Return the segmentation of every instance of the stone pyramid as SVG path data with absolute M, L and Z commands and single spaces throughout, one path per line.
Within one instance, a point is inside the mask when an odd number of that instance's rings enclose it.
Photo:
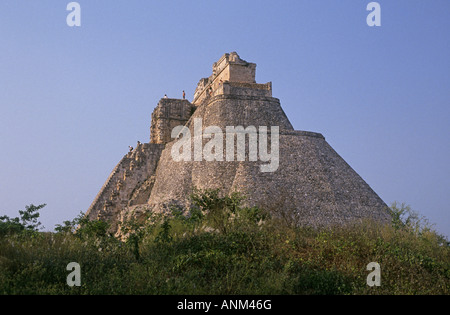
M 192 103 L 187 100 L 164 98 L 160 100 L 151 117 L 150 143 L 140 143 L 124 157 L 114 169 L 86 213 L 89 218 L 107 220 L 113 224 L 112 229 L 117 232 L 118 222 L 139 216 L 148 211 L 164 211 L 174 205 L 189 207 L 189 195 L 194 187 L 201 189 L 218 188 L 225 194 L 237 191 L 247 196 L 246 203 L 250 206 L 255 205 L 271 211 L 300 225 L 323 226 L 348 223 L 365 219 L 387 222 L 391 219 L 388 207 L 370 187 L 333 149 L 321 134 L 294 130 L 283 110 L 278 99 L 272 97 L 272 83 L 258 84 L 255 80 L 256 65 L 243 60 L 234 52 L 223 56 L 213 66 L 213 73 L 210 77 L 201 79 L 197 86 Z M 230 126 L 235 128 L 234 141 L 228 146 L 225 138 L 216 139 L 216 131 L 226 131 Z M 201 155 L 213 137 L 219 143 L 211 152 L 214 158 Z M 185 159 L 174 158 L 174 152 L 186 152 Z M 240 131 L 245 145 L 239 148 L 237 138 Z M 190 140 L 180 151 L 180 139 Z M 261 143 L 267 144 L 268 150 L 262 154 Z M 270 161 L 274 167 L 269 171 L 261 171 L 268 166 Z M 238 151 L 245 147 L 244 156 L 237 157 Z M 252 139 L 259 141 L 259 145 L 251 147 Z M 270 150 L 274 160 L 268 161 L 267 154 Z M 200 151 L 200 158 L 195 156 Z

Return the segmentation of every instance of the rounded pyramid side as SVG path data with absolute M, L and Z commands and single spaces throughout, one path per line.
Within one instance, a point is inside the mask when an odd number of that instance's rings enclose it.
M 299 225 L 320 226 L 348 223 L 365 219 L 370 219 L 380 222 L 389 222 L 391 218 L 387 206 L 362 178 L 339 156 L 320 134 L 297 131 L 285 131 L 280 133 L 279 168 L 274 172 L 262 173 L 260 167 L 264 163 L 260 161 L 254 162 L 225 161 L 175 162 L 171 159 L 170 150 L 173 143 L 168 145 L 162 155 L 156 174 L 157 178 L 149 202 L 153 209 L 164 209 L 172 203 L 189 206 L 189 196 L 194 186 L 200 189 L 218 188 L 225 194 L 238 191 L 247 196 L 246 203 L 250 206 L 258 206 Z

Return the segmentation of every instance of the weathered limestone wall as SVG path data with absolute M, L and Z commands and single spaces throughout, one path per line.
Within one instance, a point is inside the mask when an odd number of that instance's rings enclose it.
M 151 116 L 150 139 L 150 143 L 164 144 L 172 141 L 171 134 L 172 130 L 177 126 L 186 124 L 192 114 L 193 108 L 192 104 L 188 100 L 174 99 L 161 99 Z
M 229 76 L 228 81 L 241 82 L 256 83 L 255 78 L 256 69 L 256 65 L 254 64 L 234 64 L 231 66 L 229 66 Z
M 272 84 L 271 82 L 264 84 L 249 83 L 233 82 L 224 82 L 218 86 L 216 90 L 214 90 L 213 96 L 222 94 L 227 95 L 234 95 L 257 96 L 272 97 Z
M 279 126 L 280 130 L 294 130 L 282 108 L 278 99 L 270 97 L 260 96 L 232 95 L 218 95 L 211 98 L 208 103 L 199 106 L 191 117 L 186 126 L 193 132 L 193 122 L 194 118 L 201 118 L 203 122 L 203 127 L 212 126 L 218 126 L 224 130 L 228 126 L 241 126 L 245 127 L 250 126 Z
M 290 216 L 297 224 L 313 226 L 324 226 L 336 224 L 343 224 L 370 218 L 382 222 L 388 222 L 390 218 L 386 205 L 366 183 L 331 147 L 320 134 L 308 132 L 285 130 L 280 134 L 280 164 L 278 170 L 273 173 L 262 173 L 259 166 L 267 162 L 248 162 L 248 155 L 245 162 L 229 161 L 174 162 L 169 154 L 173 143 L 169 143 L 163 152 L 156 174 L 156 181 L 149 202 L 151 211 L 165 211 L 171 205 L 190 206 L 188 197 L 193 187 L 204 189 L 219 188 L 224 194 L 239 191 L 247 196 L 247 205 L 267 209 L 280 216 L 285 215 Z
M 241 162 L 211 162 L 201 161 L 177 163 L 172 160 L 171 149 L 174 142 L 170 142 L 162 153 L 159 166 L 157 170 L 156 179 L 148 204 L 157 211 L 162 211 L 171 204 L 187 205 L 188 200 L 186 200 L 190 193 L 193 185 L 199 188 L 220 188 L 224 192 L 228 192 L 233 187 L 234 179 L 237 171 L 243 167 Z M 217 126 L 225 132 L 227 126 L 241 126 L 245 128 L 251 126 L 258 128 L 262 126 L 278 126 L 280 130 L 288 132 L 295 132 L 282 108 L 278 99 L 264 96 L 232 95 L 225 95 L 221 94 L 210 98 L 196 109 L 186 125 L 190 130 L 192 136 L 194 136 L 194 121 L 197 117 L 202 120 L 202 127 Z M 245 94 L 251 94 L 257 84 L 243 84 L 236 87 L 249 91 Z M 203 146 L 209 140 L 203 139 Z M 191 152 L 195 151 L 192 145 Z M 259 173 L 259 165 L 257 168 Z

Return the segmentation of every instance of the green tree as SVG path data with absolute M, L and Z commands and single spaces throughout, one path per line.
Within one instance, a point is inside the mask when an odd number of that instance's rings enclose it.
M 40 215 L 39 211 L 47 205 L 43 204 L 36 206 L 32 204 L 25 207 L 25 210 L 19 210 L 19 217 L 11 218 L 5 215 L 0 217 L 0 235 L 11 234 L 16 234 L 26 232 L 37 232 L 44 227 L 39 220 Z

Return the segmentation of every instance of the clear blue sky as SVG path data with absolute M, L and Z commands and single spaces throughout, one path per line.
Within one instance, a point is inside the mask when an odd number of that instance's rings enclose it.
M 378 1 L 382 9 L 382 27 L 368 27 L 366 23 L 368 0 L 214 1 L 80 0 L 82 23 L 81 28 L 69 28 L 66 23 L 68 0 L 1 0 L 0 5 L 0 149 L 0 215 L 15 216 L 25 205 L 47 203 L 40 218 L 47 230 L 87 209 L 111 171 L 128 149 L 138 141 L 148 142 L 151 113 L 161 96 L 180 97 L 183 89 L 191 100 L 198 80 L 211 74 L 212 64 L 226 52 L 237 51 L 243 59 L 257 63 L 257 82 L 273 81 L 274 97 L 279 98 L 295 129 L 320 132 L 340 155 L 361 175 L 386 203 L 405 202 L 430 220 L 439 232 L 450 236 L 449 122 L 450 118 L 450 0 L 412 0 Z

